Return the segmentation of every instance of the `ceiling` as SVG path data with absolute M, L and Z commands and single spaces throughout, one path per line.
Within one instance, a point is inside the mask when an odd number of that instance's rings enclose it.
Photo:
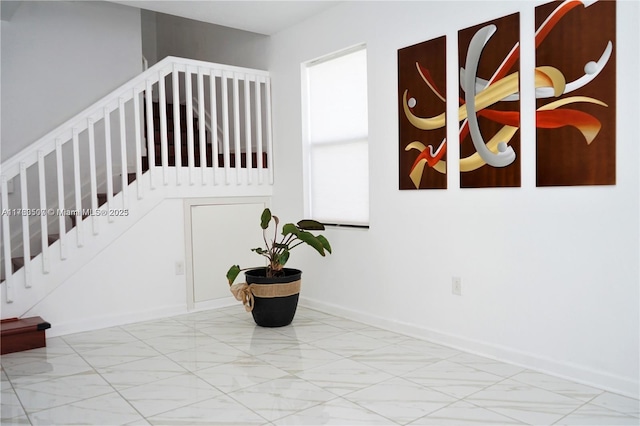
M 267 35 L 271 35 L 305 20 L 310 17 L 340 3 L 340 1 L 231 1 L 205 0 L 198 1 L 186 0 L 160 1 L 126 1 L 112 0 L 112 2 L 196 20 L 257 33 Z

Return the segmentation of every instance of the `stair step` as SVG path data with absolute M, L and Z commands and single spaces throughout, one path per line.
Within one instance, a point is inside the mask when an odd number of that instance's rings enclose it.
M 13 267 L 13 273 L 17 272 L 20 269 L 24 266 L 24 257 L 16 257 L 11 259 L 12 269 Z
M 107 193 L 98 193 L 97 195 L 98 207 L 103 206 L 107 201 Z M 133 183 L 136 179 L 137 173 L 127 173 L 128 184 Z M 69 216 L 71 223 L 70 230 L 76 226 L 76 218 L 74 214 Z M 83 215 L 82 220 L 86 219 L 89 215 Z M 148 169 L 148 160 L 147 162 L 147 171 Z M 143 160 L 147 158 L 148 157 L 143 157 Z
M 45 330 L 49 329 L 51 325 L 40 317 L 30 317 L 21 319 L 15 318 L 3 319 L 0 323 L 0 346 L 2 355 L 10 353 L 38 348 L 46 346 Z
M 173 130 L 167 130 L 167 144 L 171 146 L 175 145 L 175 138 Z M 157 146 L 161 145 L 161 132 L 157 129 L 154 133 L 154 144 Z M 187 134 L 184 128 L 181 132 L 180 143 L 185 146 L 187 145 Z M 193 136 L 195 144 L 199 142 L 199 133 L 196 128 Z
M 20 257 L 15 257 L 11 259 L 12 269 L 13 267 L 13 273 L 17 272 L 19 270 L 23 267 L 24 267 L 24 257 L 22 256 L 18 256 Z M 36 256 L 36 255 L 31 254 L 31 259 L 33 260 Z
M 24 267 L 24 256 L 19 256 L 11 258 L 12 273 L 15 273 Z M 49 246 L 59 239 L 59 234 L 48 234 L 48 240 Z M 4 274 L 0 277 L 0 281 L 3 281 L 5 278 Z M 32 254 L 30 259 L 34 259 L 37 255 Z
M 172 111 L 167 114 L 167 130 L 173 132 L 174 130 L 174 122 L 173 115 Z M 160 115 L 154 115 L 153 120 L 153 126 L 155 131 L 160 131 Z M 181 116 L 180 123 L 180 130 L 184 132 L 186 127 L 185 125 L 187 121 L 185 116 Z M 199 128 L 199 118 L 195 117 L 191 120 L 193 121 L 193 126 L 194 130 Z
M 107 193 L 98 193 L 97 195 L 98 207 L 100 207 L 105 204 L 106 204 L 107 200 Z M 133 173 L 128 173 L 127 176 L 128 184 L 133 183 L 136 179 L 137 175 L 134 171 Z M 71 223 L 70 230 L 76 226 L 76 217 L 74 214 L 69 216 Z M 142 157 L 144 164 L 146 161 L 146 170 L 148 170 L 148 161 L 147 157 Z M 89 216 L 85 214 L 82 216 L 82 220 L 86 219 Z M 49 244 L 52 244 L 51 240 Z
M 154 120 L 160 117 L 160 107 L 159 102 L 153 102 L 153 114 Z M 173 103 L 166 103 L 166 115 L 169 120 L 173 120 Z M 180 116 L 181 120 L 186 119 L 186 114 L 187 110 L 186 105 L 180 104 Z
M 70 226 L 69 230 L 74 228 L 76 226 L 76 222 L 77 220 L 76 215 L 70 215 L 68 216 L 71 222 L 71 226 Z M 89 216 L 87 215 L 82 215 L 82 220 Z

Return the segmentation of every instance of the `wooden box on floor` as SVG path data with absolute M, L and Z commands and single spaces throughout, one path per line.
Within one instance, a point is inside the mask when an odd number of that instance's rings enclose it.
M 2 319 L 0 325 L 1 330 L 0 343 L 1 354 L 5 354 L 32 349 L 46 346 L 45 334 L 45 330 L 52 326 L 40 317 Z

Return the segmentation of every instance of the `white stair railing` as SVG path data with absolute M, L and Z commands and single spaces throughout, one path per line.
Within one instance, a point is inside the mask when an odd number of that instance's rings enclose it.
M 141 179 L 148 173 L 148 191 L 163 185 L 214 186 L 227 184 L 252 185 L 273 184 L 270 94 L 269 72 L 173 57 L 167 57 L 58 127 L 3 163 L 0 170 L 2 245 L 0 252 L 3 283 L 6 287 L 5 302 L 12 303 L 14 278 L 18 270 L 22 270 L 24 287 L 30 287 L 33 268 L 40 268 L 39 273 L 49 273 L 55 260 L 65 260 L 68 244 L 81 248 L 87 239 L 99 235 L 98 216 L 102 211 L 134 209 L 130 199 L 142 199 L 144 195 Z M 57 236 L 57 250 L 53 253 L 48 246 Z M 129 189 L 137 198 L 125 196 Z M 14 265 L 15 258 L 21 258 L 20 265 Z M 158 117 L 153 114 L 157 103 Z M 83 224 L 86 215 L 92 217 Z M 146 165 L 142 161 L 146 151 Z

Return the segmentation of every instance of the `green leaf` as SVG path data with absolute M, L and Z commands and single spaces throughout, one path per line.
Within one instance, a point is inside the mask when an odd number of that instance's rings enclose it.
M 226 275 L 227 278 L 230 286 L 231 286 L 241 271 L 239 265 L 235 265 L 231 266 Z
M 321 241 L 317 239 L 314 235 L 309 232 L 305 231 L 301 231 L 298 236 L 298 238 L 315 249 L 323 256 L 325 256 L 324 247 Z
M 287 251 L 285 251 L 278 256 L 277 263 L 278 263 L 283 266 L 285 265 L 289 258 L 290 253 L 287 249 Z
M 261 227 L 263 230 L 267 229 L 271 220 L 272 216 L 271 212 L 269 208 L 265 208 L 261 216 Z
M 273 247 L 275 248 L 288 250 L 289 248 L 290 247 L 286 244 L 278 243 L 273 243 Z
M 262 248 L 258 247 L 258 248 L 251 249 L 251 251 L 255 252 L 261 255 L 268 253 L 268 251 Z
M 317 235 L 316 237 L 321 243 L 323 247 L 327 252 L 332 253 L 332 250 L 329 241 L 322 235 Z
M 282 233 L 285 236 L 289 234 L 293 234 L 298 237 L 299 237 L 300 231 L 297 226 L 291 223 L 288 223 L 283 226 Z
M 297 223 L 298 228 L 304 230 L 325 230 L 325 228 L 323 224 L 317 221 L 313 220 L 307 220 L 309 219 L 305 220 L 302 220 Z

